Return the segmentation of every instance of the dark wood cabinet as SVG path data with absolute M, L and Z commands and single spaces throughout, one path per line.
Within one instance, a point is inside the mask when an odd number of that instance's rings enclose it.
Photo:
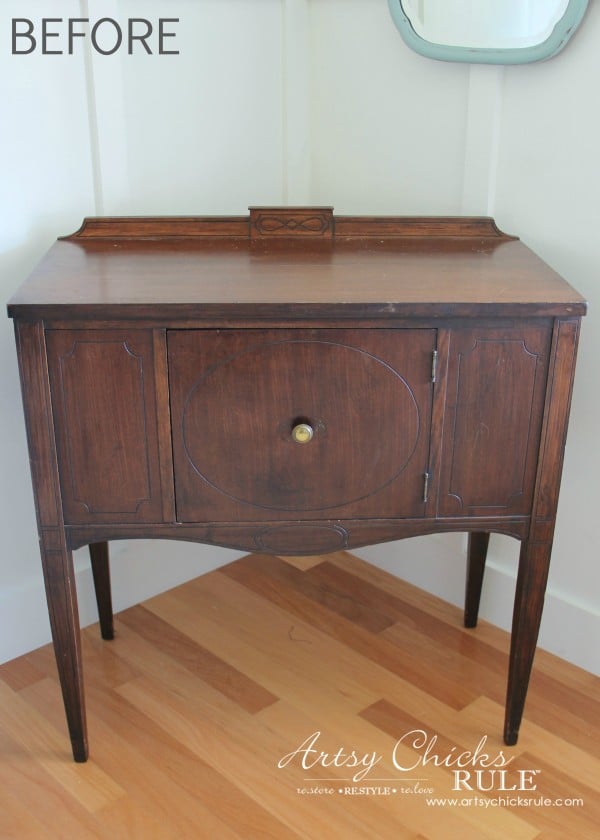
M 470 532 L 465 624 L 475 626 L 490 532 L 506 533 L 521 541 L 505 724 L 505 742 L 516 743 L 537 639 L 553 535 L 579 326 L 586 304 L 572 288 L 519 241 L 500 232 L 491 220 L 335 217 L 328 208 L 262 208 L 245 217 L 87 220 L 78 232 L 57 242 L 8 307 L 15 324 L 42 557 L 55 648 L 75 759 L 86 760 L 87 746 L 72 549 L 89 544 L 103 637 L 113 637 L 107 541 L 140 537 L 185 539 L 259 552 L 313 554 L 441 531 Z

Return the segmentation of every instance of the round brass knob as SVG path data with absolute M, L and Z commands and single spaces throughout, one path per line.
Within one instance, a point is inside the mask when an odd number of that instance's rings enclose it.
M 302 444 L 310 443 L 314 435 L 314 430 L 308 423 L 298 423 L 292 430 L 291 435 L 295 443 Z

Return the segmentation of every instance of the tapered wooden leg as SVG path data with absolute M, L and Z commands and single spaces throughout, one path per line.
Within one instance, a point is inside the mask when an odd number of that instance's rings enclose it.
M 481 593 L 490 534 L 483 532 L 474 532 L 469 535 L 465 602 L 464 621 L 464 626 L 470 628 L 477 625 Z
M 42 550 L 42 560 L 49 614 L 55 653 L 74 759 L 78 762 L 86 762 L 88 755 L 87 732 L 81 654 L 80 632 L 75 579 L 71 552 L 66 549 Z
M 527 692 L 537 641 L 543 608 L 552 544 L 551 542 L 532 542 L 524 541 L 521 547 L 513 619 L 510 655 L 504 738 L 506 744 L 511 745 L 516 744 Z
M 89 544 L 92 571 L 102 639 L 112 640 L 114 636 L 113 616 L 110 575 L 108 541 Z

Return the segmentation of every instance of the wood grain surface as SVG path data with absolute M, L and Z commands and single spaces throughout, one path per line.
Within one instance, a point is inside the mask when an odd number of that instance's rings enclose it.
M 159 305 L 162 319 L 274 318 L 427 317 L 543 316 L 585 314 L 585 300 L 520 240 L 500 233 L 491 219 L 473 218 L 331 217 L 318 208 L 299 214 L 291 208 L 272 208 L 248 217 L 215 218 L 88 219 L 76 235 L 57 241 L 8 304 L 9 316 L 28 318 L 153 318 Z
M 509 635 L 483 622 L 474 631 L 462 628 L 462 611 L 342 552 L 321 557 L 248 556 L 115 616 L 115 641 L 102 642 L 97 625 L 82 632 L 89 725 L 95 748 L 87 765 L 73 764 L 64 733 L 64 717 L 51 645 L 0 666 L 0 838 L 27 838 L 161 838 L 272 840 L 347 838 L 444 840 L 596 838 L 600 818 L 599 679 L 540 650 L 537 654 L 519 744 L 511 749 L 500 741 Z M 498 791 L 498 779 L 489 791 L 453 791 L 454 769 L 431 761 L 407 773 L 395 768 L 391 759 L 396 743 L 398 763 L 409 767 L 423 754 L 406 734 L 423 731 L 440 759 L 473 750 L 486 735 L 485 751 L 495 757 L 503 749 L 511 780 L 534 769 L 535 791 Z M 319 731 L 315 749 L 334 755 L 341 747 L 362 757 L 374 753 L 383 758 L 361 782 L 351 781 L 358 768 L 316 765 L 304 770 L 299 755 L 280 768 L 281 759 Z M 461 804 L 428 804 L 429 795 L 406 792 L 415 777 L 438 798 L 458 798 Z M 519 805 L 518 798 L 582 800 L 582 804 Z M 352 789 L 387 786 L 397 791 L 388 795 L 349 793 Z M 298 793 L 313 786 L 332 787 L 334 794 Z

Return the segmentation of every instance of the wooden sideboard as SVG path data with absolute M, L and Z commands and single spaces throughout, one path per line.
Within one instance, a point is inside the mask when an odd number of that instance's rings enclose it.
M 174 538 L 275 554 L 316 554 L 430 533 L 469 532 L 465 625 L 475 627 L 490 532 L 509 534 L 521 542 L 513 622 L 504 737 L 507 744 L 516 744 L 539 629 L 551 551 L 583 298 L 517 239 L 500 232 L 491 219 L 335 217 L 330 208 L 253 208 L 247 217 L 103 218 L 86 220 L 79 231 L 58 241 L 11 301 L 8 314 L 14 318 L 44 576 L 55 651 L 75 761 L 88 756 L 78 614 L 71 550 L 89 544 L 103 638 L 113 638 L 108 540 L 139 538 Z

